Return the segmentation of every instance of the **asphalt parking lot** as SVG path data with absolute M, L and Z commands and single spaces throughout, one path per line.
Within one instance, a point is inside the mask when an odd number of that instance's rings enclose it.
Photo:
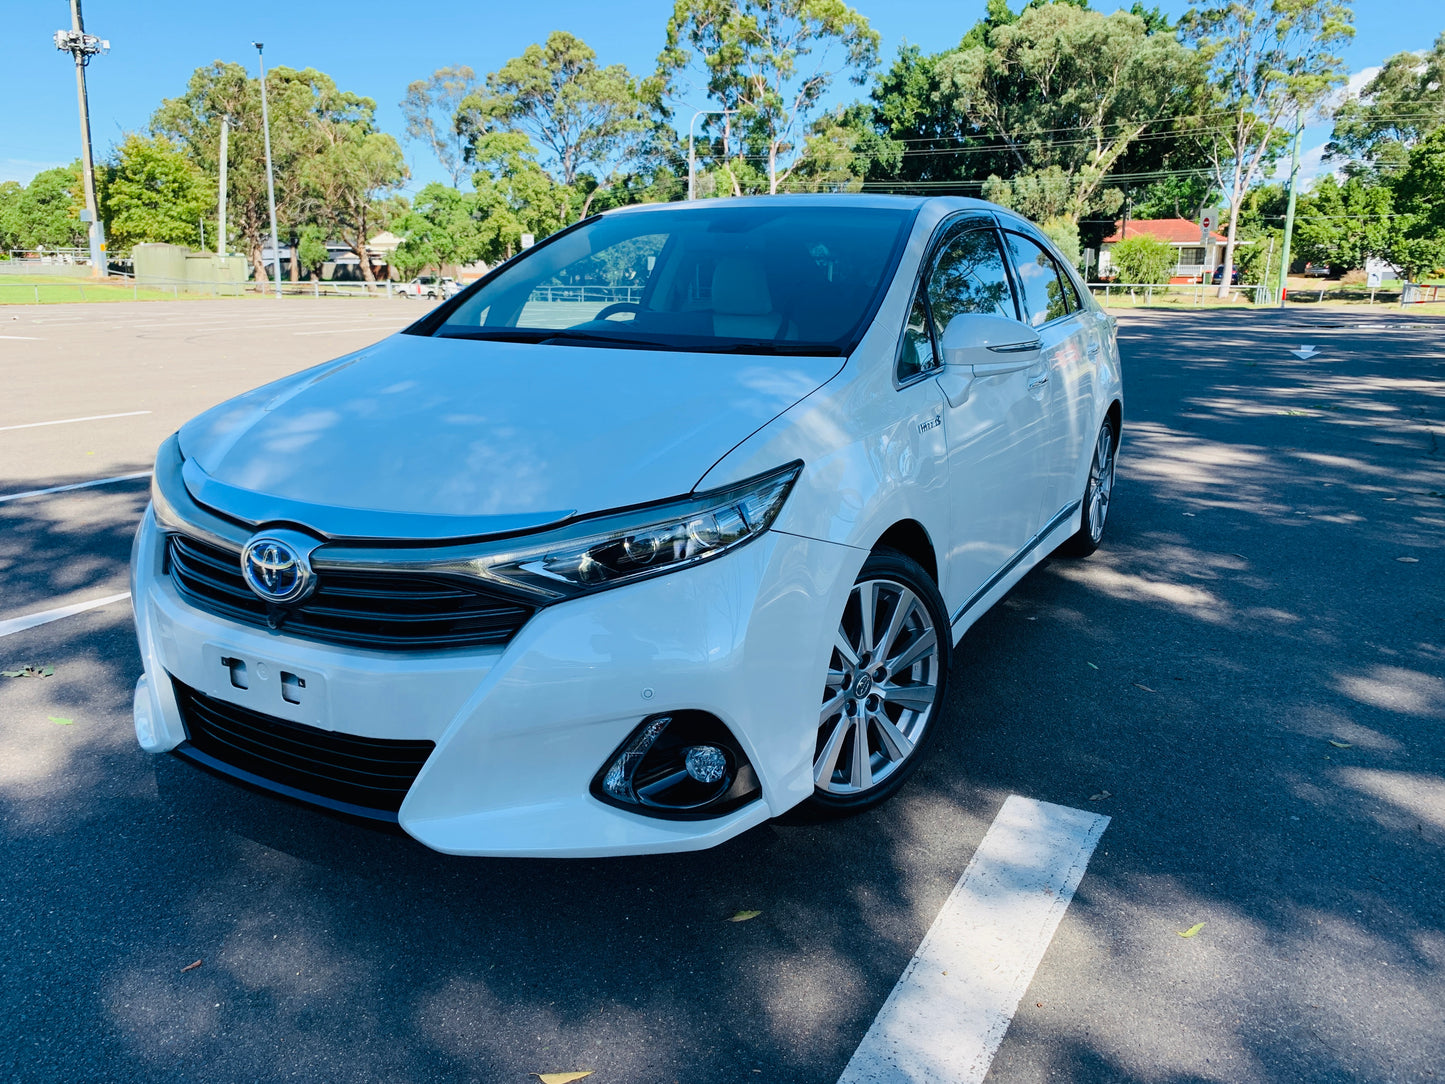
M 422 311 L 401 301 L 246 301 L 0 308 L 0 670 L 53 666 L 52 677 L 0 678 L 0 1075 L 19 1081 L 437 1080 L 523 1082 L 542 1072 L 594 1070 L 588 1082 L 836 1082 L 1010 794 L 1111 817 L 988 1071 L 988 1082 L 1400 1082 L 1445 1079 L 1445 319 L 1388 312 L 1137 312 L 1120 317 L 1126 379 L 1125 430 L 1109 539 L 1092 559 L 1047 561 L 968 633 L 955 657 L 943 729 L 927 763 L 890 805 L 844 822 L 768 824 L 713 851 L 669 857 L 576 861 L 458 859 L 228 785 L 135 745 L 129 710 L 139 665 L 125 599 L 7 635 L 7 621 L 125 593 L 129 540 L 147 497 L 145 477 L 28 497 L 20 494 L 148 471 L 156 444 L 194 413 L 243 389 L 374 341 Z

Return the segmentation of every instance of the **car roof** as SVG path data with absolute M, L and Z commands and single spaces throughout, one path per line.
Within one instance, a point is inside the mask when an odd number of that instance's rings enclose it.
M 776 206 L 780 203 L 788 205 L 918 209 L 926 207 L 947 211 L 972 208 L 1000 211 L 1004 209 L 980 199 L 951 196 L 919 196 L 873 193 L 798 193 L 788 194 L 714 198 L 687 201 L 635 204 L 604 212 L 609 215 L 649 213 L 664 209 L 704 210 L 721 206 L 760 205 Z

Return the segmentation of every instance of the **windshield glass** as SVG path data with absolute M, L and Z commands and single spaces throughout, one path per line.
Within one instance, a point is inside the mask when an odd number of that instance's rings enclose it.
M 853 350 L 874 313 L 896 265 L 914 209 L 784 204 L 695 206 L 596 217 L 530 251 L 505 266 L 420 330 L 437 336 L 719 352 L 837 355 Z

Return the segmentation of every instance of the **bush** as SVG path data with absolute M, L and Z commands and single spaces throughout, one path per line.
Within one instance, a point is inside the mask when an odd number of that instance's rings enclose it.
M 1060 216 L 1046 220 L 1040 224 L 1040 229 L 1059 251 L 1076 269 L 1080 268 L 1081 255 L 1078 229 L 1074 221 L 1066 216 Z
M 1177 254 L 1173 246 L 1152 236 L 1140 235 L 1125 239 L 1112 246 L 1110 253 L 1117 280 L 1125 283 L 1146 284 L 1167 283 L 1177 264 Z

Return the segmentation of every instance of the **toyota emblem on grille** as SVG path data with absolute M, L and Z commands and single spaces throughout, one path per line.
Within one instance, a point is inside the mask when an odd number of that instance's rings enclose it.
M 305 598 L 315 588 L 316 578 L 309 561 L 310 552 L 319 544 L 302 536 L 292 536 L 292 532 L 271 532 L 257 535 L 250 539 L 242 551 L 240 562 L 243 579 L 256 595 L 267 602 L 277 605 L 293 603 Z

